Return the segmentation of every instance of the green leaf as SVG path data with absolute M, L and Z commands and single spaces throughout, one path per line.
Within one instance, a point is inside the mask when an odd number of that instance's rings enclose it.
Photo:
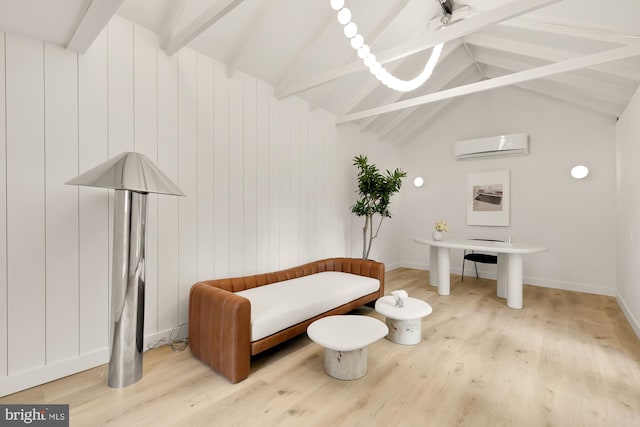
M 377 214 L 383 217 L 391 218 L 391 213 L 389 207 L 392 195 L 400 191 L 402 183 L 402 178 L 406 177 L 407 173 L 397 168 L 393 172 L 386 170 L 384 176 L 378 169 L 376 165 L 369 164 L 367 156 L 364 155 L 354 156 L 353 165 L 357 167 L 358 189 L 359 198 L 351 208 L 351 211 L 358 216 L 365 216 L 373 220 L 372 215 Z M 367 248 L 366 237 L 363 246 Z M 365 251 L 368 254 L 370 247 Z M 367 228 L 368 221 L 364 226 Z

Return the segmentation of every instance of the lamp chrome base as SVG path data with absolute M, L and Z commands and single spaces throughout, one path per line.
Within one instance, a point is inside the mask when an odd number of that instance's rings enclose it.
M 110 353 L 108 386 L 113 387 L 125 387 L 140 380 L 142 373 L 145 291 L 145 244 L 146 200 L 148 192 L 154 193 L 181 196 L 186 195 L 142 153 L 125 152 L 66 182 L 66 184 L 115 189 L 113 254 L 112 271 L 111 319 L 114 325 L 110 332 Z
M 114 222 L 111 315 L 114 322 L 110 354 L 108 386 L 115 388 L 125 387 L 139 381 L 142 376 L 144 327 L 145 285 L 145 235 L 147 194 L 124 190 L 115 190 Z

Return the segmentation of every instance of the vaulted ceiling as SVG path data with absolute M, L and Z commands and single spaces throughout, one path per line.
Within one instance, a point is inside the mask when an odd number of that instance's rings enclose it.
M 434 45 L 445 41 L 443 52 L 433 74 L 424 86 L 412 92 L 400 93 L 381 85 L 356 56 L 327 0 L 0 0 L 0 30 L 28 35 L 83 53 L 112 16 L 117 14 L 158 34 L 163 48 L 170 55 L 186 45 L 227 65 L 228 76 L 239 70 L 271 83 L 278 98 L 296 95 L 308 100 L 311 109 L 322 108 L 336 114 L 338 123 L 354 122 L 360 129 L 376 133 L 379 137 L 401 143 L 426 127 L 446 106 L 462 97 L 504 86 L 513 86 L 613 117 L 619 116 L 640 84 L 640 0 L 453 0 L 455 22 L 437 29 L 443 13 L 439 0 L 347 0 L 346 5 L 352 12 L 353 20 L 380 62 L 399 78 L 410 79 L 424 67 Z

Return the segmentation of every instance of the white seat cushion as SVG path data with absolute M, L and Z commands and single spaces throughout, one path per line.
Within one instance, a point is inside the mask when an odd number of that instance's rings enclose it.
M 251 306 L 251 341 L 256 341 L 327 311 L 376 291 L 380 288 L 379 280 L 354 274 L 339 272 L 323 272 L 262 286 L 235 293 L 250 300 Z

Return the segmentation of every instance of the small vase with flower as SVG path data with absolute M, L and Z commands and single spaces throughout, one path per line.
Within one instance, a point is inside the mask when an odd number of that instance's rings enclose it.
M 434 230 L 432 234 L 432 236 L 433 240 L 438 241 L 442 240 L 442 239 L 444 235 L 443 233 L 448 232 L 448 228 L 447 224 L 444 220 L 440 220 L 435 223 Z

